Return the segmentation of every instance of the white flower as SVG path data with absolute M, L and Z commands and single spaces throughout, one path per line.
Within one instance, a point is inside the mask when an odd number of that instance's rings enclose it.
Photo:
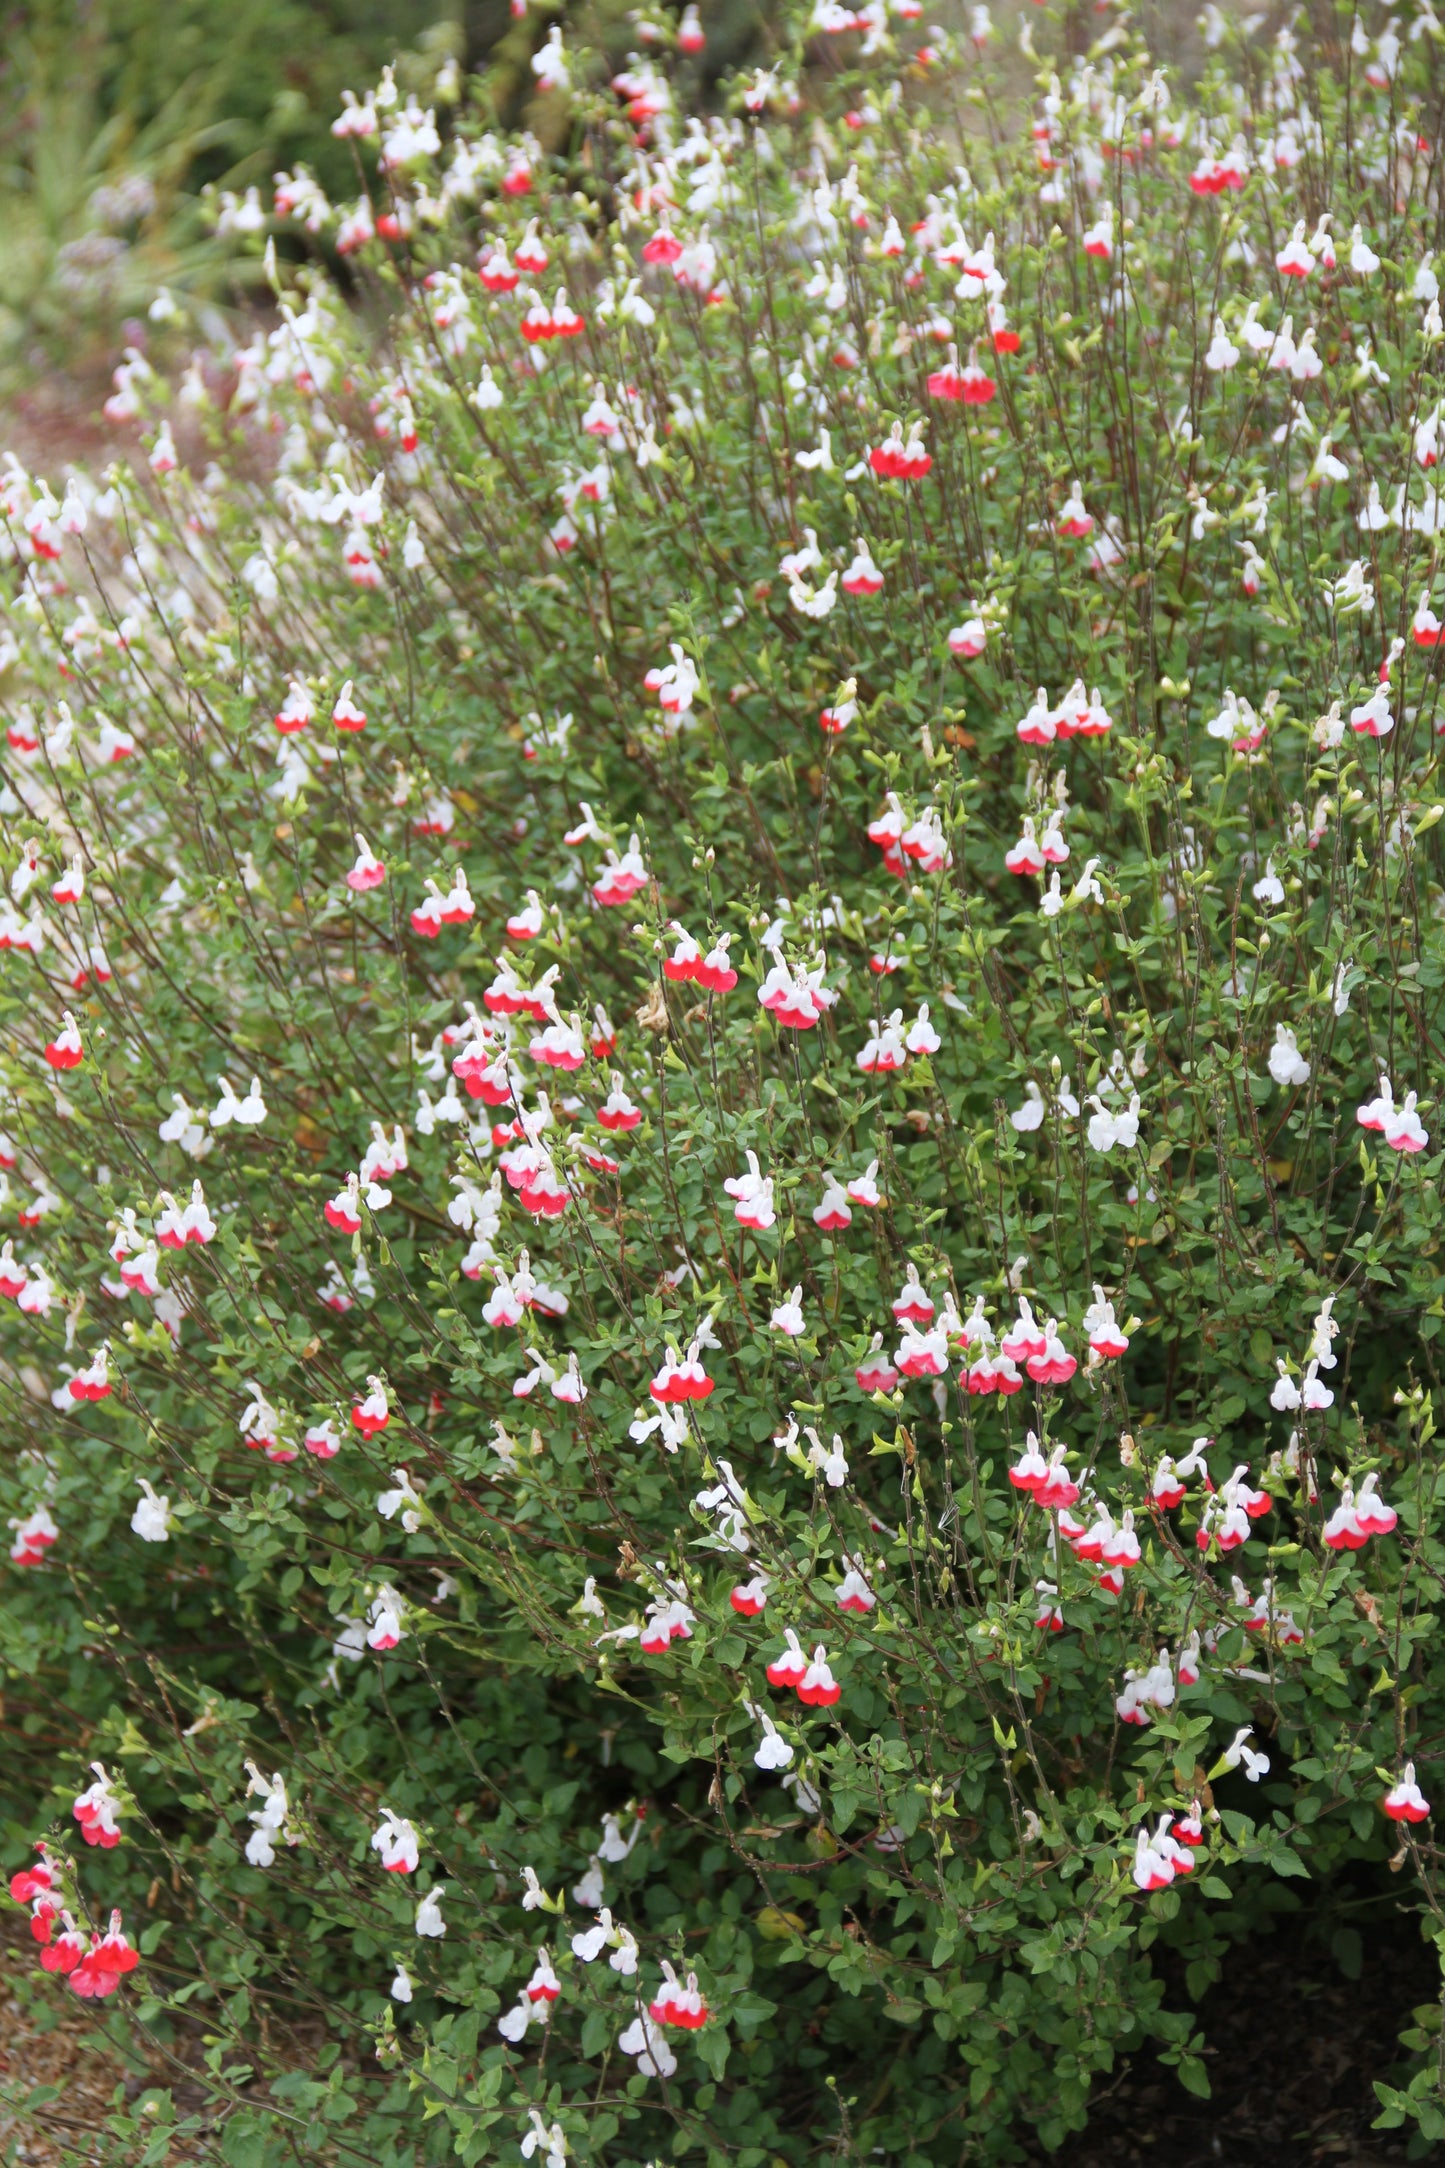
M 1030 1080 L 1025 1083 L 1025 1098 L 1022 1104 L 1010 1112 L 1010 1121 L 1016 1132 L 1025 1133 L 1035 1131 L 1041 1127 L 1046 1112 L 1043 1094 L 1036 1082 Z
M 1333 1405 L 1335 1394 L 1318 1376 L 1319 1365 L 1317 1359 L 1310 1359 L 1306 1365 L 1300 1392 L 1301 1404 L 1306 1411 L 1319 1411 Z
M 815 1429 L 808 1427 L 805 1433 L 810 1442 L 805 1458 L 794 1447 L 790 1456 L 796 1455 L 807 1472 L 815 1475 L 821 1473 L 830 1488 L 839 1488 L 847 1481 L 848 1467 L 840 1434 L 834 1433 L 830 1447 L 824 1447 Z
M 419 1937 L 440 1938 L 445 1936 L 447 1928 L 440 1909 L 440 1901 L 446 1888 L 446 1884 L 437 1884 L 423 1896 L 419 1904 L 415 1921 L 415 1932 Z
M 1081 907 L 1086 901 L 1103 905 L 1105 899 L 1102 889 L 1096 877 L 1099 859 L 1090 857 L 1085 863 L 1069 899 L 1069 908 Z
M 832 569 L 821 586 L 815 586 L 798 578 L 789 582 L 790 601 L 794 609 L 808 618 L 819 620 L 829 615 L 837 602 L 838 570 Z
M 1276 1026 L 1275 1042 L 1268 1057 L 1268 1066 L 1272 1078 L 1282 1089 L 1302 1086 L 1308 1079 L 1311 1072 L 1309 1063 L 1301 1056 L 1294 1032 L 1282 1023 Z
M 228 1079 L 223 1075 L 217 1079 L 221 1095 L 220 1102 L 210 1115 L 210 1122 L 214 1129 L 233 1122 L 240 1126 L 258 1126 L 266 1120 L 267 1110 L 261 1091 L 259 1078 L 253 1077 L 249 1090 L 244 1097 L 238 1097 Z
M 544 2124 L 540 2111 L 533 2105 L 529 2108 L 530 2126 L 520 2140 L 520 2149 L 523 2159 L 530 2160 L 539 2148 L 544 2150 L 544 2168 L 565 2168 L 567 2153 L 567 2142 L 560 2123 Z
M 639 2069 L 646 2076 L 669 2077 L 676 2073 L 677 2063 L 662 2029 L 646 2012 L 636 2017 L 620 2036 L 619 2045 L 622 2053 L 635 2058 Z
M 802 1307 L 802 1289 L 800 1284 L 793 1288 L 788 1296 L 772 1310 L 770 1321 L 772 1328 L 791 1338 L 801 1337 L 806 1328 Z
M 602 1908 L 598 1921 L 591 1929 L 581 1931 L 571 1938 L 571 1946 L 574 1953 L 583 1963 L 589 1964 L 595 1961 L 607 1941 L 612 1930 L 612 1917 L 609 1909 Z
M 519 1996 L 518 2002 L 498 2020 L 497 2029 L 505 2039 L 514 2044 L 518 2043 L 523 2039 L 534 2016 L 536 2006 L 524 1993 Z
M 137 1478 L 143 1495 L 136 1505 L 130 1523 L 131 1528 L 144 1542 L 159 1543 L 168 1540 L 171 1530 L 170 1503 L 168 1496 L 158 1496 L 146 1478 Z
M 1090 1117 L 1087 1127 L 1087 1137 L 1090 1148 L 1096 1152 L 1108 1153 L 1119 1140 L 1114 1117 L 1102 1104 L 1097 1095 L 1090 1095 L 1087 1103 L 1096 1110 Z
M 793 1747 L 782 1735 L 766 1710 L 750 1702 L 744 1702 L 747 1713 L 762 1726 L 763 1736 L 754 1753 L 755 1766 L 762 1770 L 771 1772 L 787 1768 L 795 1757 Z
M 572 1886 L 571 1893 L 574 1902 L 585 1910 L 596 1910 L 601 1907 L 606 1889 L 598 1856 L 594 1854 L 589 1860 L 589 1864 L 578 1883 Z
M 1220 1769 L 1235 1769 L 1243 1765 L 1247 1780 L 1256 1784 L 1269 1771 L 1270 1763 L 1268 1756 L 1246 1744 L 1251 1739 L 1251 1727 L 1245 1726 L 1238 1731 L 1221 1759 Z
M 1333 1307 L 1337 1296 L 1332 1294 L 1324 1298 L 1313 1323 L 1311 1340 L 1307 1352 L 1307 1360 L 1327 1369 L 1336 1367 L 1337 1358 L 1333 1355 L 1333 1342 L 1341 1330 L 1339 1323 L 1333 1318 Z
M 1276 872 L 1272 859 L 1267 859 L 1265 873 L 1252 887 L 1252 894 L 1255 900 L 1271 906 L 1278 906 L 1285 901 L 1285 890 Z
M 245 1846 L 245 1857 L 250 1864 L 268 1868 L 275 1860 L 275 1838 L 280 1834 L 289 1845 L 299 1842 L 299 1836 L 287 1827 L 288 1799 L 284 1779 L 278 1774 L 266 1777 L 252 1760 L 245 1763 L 249 1778 L 247 1796 L 260 1795 L 263 1804 L 248 1817 L 254 1826 Z
M 1271 1392 L 1270 1403 L 1277 1412 L 1294 1412 L 1301 1407 L 1300 1388 L 1289 1374 L 1285 1360 L 1280 1357 L 1277 1361 L 1277 1381 Z
M 561 28 L 554 25 L 549 30 L 546 44 L 532 56 L 530 65 L 541 89 L 565 91 L 571 86 L 567 59 L 563 49 Z
M 377 1511 L 382 1518 L 390 1520 L 400 1511 L 402 1528 L 409 1533 L 416 1533 L 421 1525 L 422 1498 L 412 1484 L 406 1469 L 400 1468 L 392 1470 L 393 1483 L 398 1487 L 379 1493 L 377 1500 Z
M 1351 613 L 1366 616 L 1372 615 L 1374 604 L 1374 591 L 1369 579 L 1367 568 L 1362 560 L 1354 560 L 1338 580 L 1327 584 L 1325 597 L 1327 604 L 1341 614 Z
M 621 1976 L 631 1977 L 637 1973 L 640 1956 L 640 1948 L 630 1930 L 621 1926 L 617 1931 L 618 1946 L 609 1961 L 609 1968 Z

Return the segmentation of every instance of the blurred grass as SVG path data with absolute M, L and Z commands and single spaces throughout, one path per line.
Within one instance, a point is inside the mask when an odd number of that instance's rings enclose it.
M 373 82 L 382 65 L 404 47 L 460 48 L 460 29 L 438 0 L 353 0 L 332 7 L 309 0 L 43 0 L 0 19 L 0 390 L 10 391 L 58 366 L 83 373 L 92 358 L 112 351 L 161 285 L 204 299 L 233 296 L 254 268 L 209 234 L 200 209 L 205 185 L 266 187 L 275 168 L 307 162 L 327 186 L 346 189 L 350 159 L 328 132 L 343 88 Z

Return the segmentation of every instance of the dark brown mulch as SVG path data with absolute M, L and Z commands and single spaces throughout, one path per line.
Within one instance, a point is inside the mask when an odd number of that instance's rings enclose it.
M 1373 2081 L 1404 2083 L 1409 2065 L 1397 2039 L 1415 2007 L 1437 2000 L 1441 1988 L 1435 1959 L 1412 1918 L 1384 1913 L 1360 1932 L 1349 1956 L 1360 1977 L 1347 1979 L 1304 1915 L 1282 1922 L 1274 1934 L 1243 1945 L 1228 1964 L 1226 1981 L 1210 1990 L 1198 2006 L 1198 2023 L 1210 2046 L 1206 2058 L 1213 2098 L 1195 2099 L 1151 2051 L 1134 2056 L 1094 2097 L 1087 2131 L 1052 2159 L 1074 2168 L 1126 2168 L 1141 2161 L 1180 2168 L 1381 2168 L 1408 2158 L 1441 2160 L 1445 2147 L 1408 2156 L 1409 2130 L 1375 2131 L 1370 2127 L 1380 2112 Z M 1180 1982 L 1169 2006 L 1189 2007 Z M 1041 2164 L 1051 2158 L 1041 2150 L 1030 2156 Z
M 137 433 L 119 431 L 104 422 L 100 410 L 110 388 L 109 369 L 99 366 L 78 376 L 54 372 L 41 381 L 11 395 L 0 408 L 0 442 L 34 472 L 58 475 L 69 465 L 84 466 L 98 473 L 120 450 L 133 451 Z

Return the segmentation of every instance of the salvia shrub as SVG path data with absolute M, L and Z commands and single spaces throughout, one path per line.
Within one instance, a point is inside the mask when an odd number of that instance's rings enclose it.
M 6 474 L 3 1485 L 6 1842 L 42 1969 L 213 2096 L 192 2144 L 232 2162 L 1003 2160 L 1081 2128 L 1093 2082 L 1146 2041 L 1198 2093 L 1209 2087 L 1194 1999 L 1280 1908 L 1370 1875 L 1445 1948 L 1429 1796 L 1439 1780 L 1441 1169 L 1441 593 L 1440 31 L 1423 0 L 1377 31 L 1331 15 L 1236 41 L 1221 20 L 1187 106 L 1122 19 L 1090 18 L 1087 56 L 1029 16 L 1037 92 L 1002 93 L 983 9 L 956 43 L 876 4 L 819 10 L 707 119 L 682 108 L 704 26 L 647 19 L 621 76 L 539 31 L 535 72 L 571 130 L 558 154 L 498 134 L 475 99 L 429 110 L 384 81 L 337 120 L 358 162 L 354 202 L 281 175 L 275 327 L 169 372 L 128 356 L 107 410 L 133 450 L 104 476 Z M 1379 2102 L 1422 2146 L 1445 2131 L 1433 2010 L 1424 2008 Z M 113 2124 L 116 2159 L 167 2160 L 177 2113 L 161 2088 Z

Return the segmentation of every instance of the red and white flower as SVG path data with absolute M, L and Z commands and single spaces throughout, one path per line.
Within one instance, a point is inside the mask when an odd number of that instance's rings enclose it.
M 620 856 L 610 846 L 606 852 L 606 863 L 592 886 L 592 893 L 598 904 L 604 907 L 615 907 L 625 904 L 645 886 L 648 878 L 646 867 L 640 852 L 638 837 L 635 833 L 631 837 L 627 851 Z
M 419 1863 L 419 1840 L 417 1831 L 409 1820 L 397 1817 L 393 1810 L 383 1806 L 380 1811 L 381 1819 L 370 1840 L 371 1848 L 377 1852 L 385 1869 L 389 1872 L 408 1875 L 415 1871 Z
M 854 1204 L 870 1209 L 880 1208 L 883 1200 L 877 1182 L 879 1162 L 875 1157 L 861 1173 L 849 1179 L 845 1186 L 846 1196 Z
M 689 1639 L 696 1614 L 687 1602 L 682 1583 L 664 1582 L 662 1593 L 649 1601 L 647 1617 L 639 1635 L 639 1644 L 645 1654 L 664 1654 L 675 1639 Z
M 823 1178 L 824 1188 L 822 1201 L 812 1212 L 813 1221 L 823 1232 L 837 1232 L 849 1226 L 852 1220 L 852 1212 L 846 1192 L 832 1173 L 826 1171 Z
M 1059 1443 L 1053 1448 L 1048 1462 L 1033 1488 L 1034 1503 L 1047 1511 L 1058 1511 L 1066 1509 L 1076 1504 L 1080 1494 L 1080 1487 L 1067 1472 L 1065 1465 L 1066 1447 Z
M 68 1389 L 71 1399 L 78 1402 L 96 1402 L 109 1396 L 112 1390 L 108 1369 L 109 1345 L 107 1341 L 101 1345 L 88 1365 L 73 1375 L 68 1382 Z
M 750 1149 L 746 1152 L 747 1168 L 742 1175 L 724 1179 L 724 1191 L 734 1200 L 734 1216 L 739 1224 L 758 1231 L 770 1230 L 776 1222 L 773 1183 L 773 1178 L 762 1174 L 756 1152 Z
M 113 1791 L 110 1779 L 101 1763 L 90 1763 L 96 1781 L 74 1799 L 72 1811 L 87 1845 L 110 1849 L 120 1842 L 120 1804 Z
M 701 683 L 700 674 L 695 663 L 679 643 L 670 643 L 671 663 L 648 670 L 644 680 L 647 689 L 655 694 L 664 713 L 680 718 L 691 710 Z
M 947 1334 L 941 1326 L 922 1333 L 911 1320 L 905 1320 L 901 1342 L 895 1352 L 894 1361 L 900 1374 L 907 1378 L 939 1377 L 946 1374 L 949 1360 Z
M 755 1617 L 761 1615 L 766 1603 L 770 1588 L 768 1577 L 761 1573 L 756 1573 L 747 1582 L 734 1585 L 730 1591 L 729 1600 L 732 1609 L 742 1617 Z
M 1094 1300 L 1084 1314 L 1083 1330 L 1093 1354 L 1102 1360 L 1116 1359 L 1126 1353 L 1130 1338 L 1120 1327 L 1116 1318 L 1113 1302 L 1105 1298 L 1102 1286 L 1095 1282 Z
M 277 731 L 283 735 L 296 734 L 306 729 L 313 720 L 314 710 L 310 695 L 302 679 L 292 677 L 284 698 L 273 717 Z
M 1166 1510 L 1172 1510 L 1183 1502 L 1186 1495 L 1186 1480 L 1193 1475 L 1203 1473 L 1207 1485 L 1208 1473 L 1204 1455 L 1210 1441 L 1206 1436 L 1195 1439 L 1189 1453 L 1176 1462 L 1167 1455 L 1161 1457 L 1151 1479 L 1151 1496 L 1155 1504 Z
M 60 1531 L 47 1507 L 41 1503 L 23 1517 L 10 1519 L 7 1524 L 12 1532 L 12 1540 L 8 1556 L 12 1563 L 24 1567 L 42 1564 L 49 1549 L 58 1539 Z
M 1388 1817 L 1397 1822 L 1419 1823 L 1429 1818 L 1431 1809 L 1428 1801 L 1416 1783 L 1414 1762 L 1407 1762 L 1398 1781 L 1386 1794 L 1382 1802 L 1383 1810 Z
M 84 1999 L 105 1999 L 117 1991 L 123 1978 L 136 1968 L 140 1957 L 121 1930 L 121 1911 L 113 1909 L 105 1935 L 92 1937 L 89 1948 L 72 1965 L 58 1964 L 49 1969 L 67 1972 L 71 1990 Z M 67 1925 L 67 1934 L 59 1939 L 63 1944 L 75 1931 Z
M 1391 1533 L 1397 1524 L 1398 1516 L 1377 1494 L 1378 1477 L 1372 1472 L 1364 1478 L 1357 1497 L 1353 1484 L 1347 1479 L 1341 1486 L 1340 1503 L 1326 1521 L 1323 1533 L 1326 1545 L 1335 1550 L 1361 1550 L 1372 1536 Z
M 47 1043 L 44 1050 L 45 1059 L 53 1069 L 64 1072 L 79 1067 L 84 1057 L 83 1044 L 79 1028 L 71 1012 L 65 1009 L 62 1013 L 63 1027 L 53 1040 Z
M 362 1436 L 369 1438 L 386 1428 L 390 1420 L 390 1408 L 385 1384 L 379 1376 L 370 1376 L 367 1381 L 369 1389 L 365 1397 L 352 1407 L 352 1424 Z
M 835 1680 L 829 1665 L 826 1648 L 821 1644 L 817 1644 L 796 1689 L 799 1700 L 810 1706 L 827 1707 L 835 1705 L 841 1697 L 841 1688 Z
M 357 859 L 345 877 L 347 886 L 355 893 L 362 893 L 380 886 L 386 879 L 386 867 L 372 852 L 364 837 L 358 833 L 353 838 L 357 848 Z
M 331 718 L 334 726 L 342 732 L 357 733 L 365 728 L 367 715 L 354 698 L 353 681 L 349 679 L 344 682 L 333 706 Z
M 1055 519 L 1056 533 L 1068 538 L 1083 539 L 1093 532 L 1094 520 L 1085 507 L 1080 482 L 1076 479 L 1072 482 L 1070 492 Z
M 843 1561 L 845 1569 L 843 1577 L 834 1590 L 834 1601 L 839 1609 L 865 1617 L 876 1608 L 877 1597 L 866 1577 L 859 1562 L 845 1553 Z
M 664 1362 L 651 1382 L 649 1389 L 653 1400 L 668 1404 L 705 1399 L 713 1392 L 715 1381 L 708 1377 L 702 1363 L 700 1354 L 701 1338 L 690 1342 L 685 1355 L 680 1356 L 674 1343 L 667 1346 Z
M 662 1967 L 664 1978 L 663 1984 L 649 2006 L 649 2014 L 657 2024 L 689 2030 L 699 2030 L 706 2024 L 709 2013 L 707 2005 L 699 1990 L 695 1973 L 688 1973 L 685 1985 L 680 1983 L 671 1965 L 664 1960 Z
M 900 1374 L 884 1350 L 882 1332 L 874 1334 L 869 1351 L 855 1369 L 855 1379 L 860 1389 L 866 1393 L 878 1392 L 891 1393 L 898 1384 Z
M 623 1086 L 621 1077 L 614 1070 L 611 1074 L 611 1088 L 607 1099 L 598 1111 L 597 1120 L 602 1129 L 614 1134 L 633 1131 L 642 1123 L 642 1111 L 633 1103 Z
M 1288 241 L 1275 257 L 1276 270 L 1281 276 L 1303 280 L 1309 276 L 1314 267 L 1314 260 L 1306 236 L 1305 221 L 1298 221 L 1295 226 Z
M 931 469 L 932 460 L 923 443 L 923 423 L 915 420 L 905 443 L 902 422 L 895 423 L 885 441 L 868 452 L 868 463 L 878 477 L 915 481 L 923 479 Z
M 884 585 L 883 574 L 872 558 L 868 545 L 861 538 L 855 541 L 855 556 L 842 575 L 841 584 L 845 592 L 858 597 L 871 597 L 881 592 Z

